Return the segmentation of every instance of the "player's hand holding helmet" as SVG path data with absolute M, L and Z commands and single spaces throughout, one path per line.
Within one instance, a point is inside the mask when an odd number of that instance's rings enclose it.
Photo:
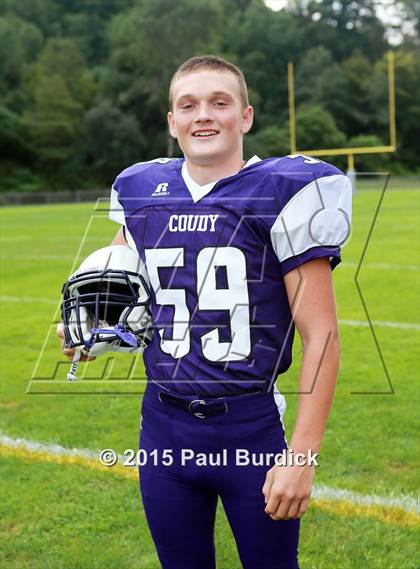
M 79 361 L 82 351 L 85 355 L 96 356 L 111 351 L 137 353 L 142 352 L 150 341 L 153 333 L 149 308 L 150 300 L 150 287 L 146 270 L 137 253 L 126 245 L 114 245 L 97 250 L 89 256 L 63 286 L 62 314 L 64 326 L 65 348 L 75 348 L 74 362 Z M 75 368 L 68 376 L 69 379 L 75 379 Z

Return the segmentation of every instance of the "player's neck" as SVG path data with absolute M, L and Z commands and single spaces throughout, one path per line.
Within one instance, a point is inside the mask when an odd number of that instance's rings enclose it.
M 201 186 L 211 183 L 235 174 L 241 170 L 245 163 L 242 156 L 240 156 L 231 161 L 218 164 L 210 164 L 206 165 L 194 163 L 186 157 L 186 164 L 189 175 L 195 182 Z

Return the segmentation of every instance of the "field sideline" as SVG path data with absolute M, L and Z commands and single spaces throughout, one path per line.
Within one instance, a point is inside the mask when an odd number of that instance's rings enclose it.
M 353 279 L 381 195 L 380 190 L 360 191 L 354 197 L 352 238 L 342 252 L 343 262 L 333 271 L 341 333 L 342 357 L 337 394 L 324 440 L 316 480 L 317 488 L 327 487 L 359 495 L 416 500 L 419 481 L 417 440 L 419 393 L 418 373 L 419 307 L 418 293 L 419 279 L 419 192 L 413 189 L 402 192 L 392 188 L 385 194 L 358 279 L 374 330 L 377 347 Z M 118 228 L 90 203 L 1 208 L 2 253 L 1 322 L 2 359 L 1 366 L 1 431 L 5 436 L 81 449 L 113 448 L 120 453 L 137 445 L 141 389 L 131 395 L 105 395 L 105 384 L 115 384 L 130 365 L 125 357 L 116 357 L 105 382 L 96 382 L 94 395 L 83 394 L 83 387 L 66 384 L 65 376 L 68 366 L 60 357 L 53 331 L 61 288 L 79 253 L 79 260 L 98 247 L 107 245 Z M 141 507 L 136 480 L 131 476 L 120 476 L 112 469 L 102 471 L 74 461 L 61 462 L 32 454 L 29 449 L 4 445 L 2 455 L 2 559 L 6 567 L 15 569 L 62 568 L 159 569 L 159 565 Z M 355 507 L 349 510 L 315 493 L 314 504 L 302 521 L 301 569 L 418 568 L 418 517 L 387 517 L 393 506 L 378 509 L 384 516 Z M 222 508 L 218 511 L 216 530 L 217 561 L 222 569 L 240 569 L 240 564 Z M 286 430 L 290 435 L 295 415 L 300 344 L 297 336 L 294 348 L 294 365 L 276 384 L 287 396 Z M 68 395 L 27 392 L 44 342 L 37 375 L 46 375 L 57 366 L 56 382 Z M 86 367 L 87 386 L 101 365 L 98 360 Z M 133 372 L 134 381 L 142 377 L 141 360 Z M 85 242 L 80 247 L 81 237 L 89 225 Z M 36 376 L 31 385 L 38 387 Z

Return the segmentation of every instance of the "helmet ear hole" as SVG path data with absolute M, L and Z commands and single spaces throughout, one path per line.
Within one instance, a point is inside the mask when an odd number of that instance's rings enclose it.
M 130 330 L 136 333 L 151 327 L 151 317 L 149 309 L 145 306 L 138 306 L 133 308 L 127 308 L 122 312 L 121 317 L 119 323 L 123 325 L 126 322 Z

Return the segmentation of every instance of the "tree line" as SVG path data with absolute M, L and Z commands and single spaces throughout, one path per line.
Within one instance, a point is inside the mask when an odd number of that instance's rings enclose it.
M 96 187 L 110 184 L 119 171 L 132 163 L 170 154 L 181 155 L 177 145 L 170 142 L 166 126 L 167 95 L 170 78 L 178 65 L 195 54 L 214 53 L 233 61 L 244 71 L 256 117 L 252 132 L 245 139 L 246 157 L 257 154 L 261 157 L 289 154 L 288 100 L 286 67 L 289 60 L 295 63 L 298 146 L 305 149 L 388 144 L 388 123 L 386 54 L 390 47 L 384 23 L 376 16 L 376 0 L 296 0 L 286 9 L 274 12 L 260 0 L 4 0 L 0 7 L 0 191 Z M 400 0 L 401 19 L 411 23 L 409 36 L 400 28 L 401 41 L 395 49 L 398 152 L 392 155 L 375 155 L 356 157 L 356 169 L 373 171 L 386 169 L 400 173 L 419 171 L 420 73 L 419 9 L 415 0 Z M 345 159 L 338 157 L 331 160 L 345 168 Z

